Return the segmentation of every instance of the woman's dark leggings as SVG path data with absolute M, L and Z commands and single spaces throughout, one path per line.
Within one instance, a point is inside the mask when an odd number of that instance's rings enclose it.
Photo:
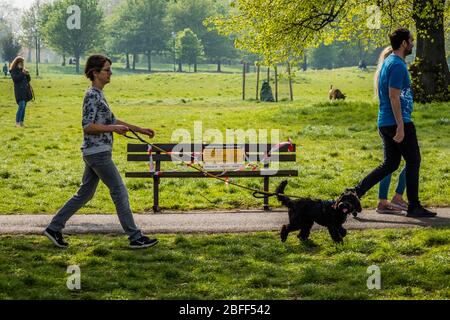
M 361 197 L 369 190 L 386 176 L 397 170 L 400 164 L 401 157 L 405 158 L 406 166 L 406 188 L 409 205 L 409 210 L 420 205 L 418 194 L 419 178 L 419 172 L 421 157 L 414 124 L 410 122 L 404 124 L 404 140 L 400 143 L 396 143 L 393 139 L 396 133 L 397 125 L 380 127 L 379 132 L 383 142 L 384 156 L 384 161 L 380 166 L 375 169 L 360 182 L 356 188 L 357 194 Z

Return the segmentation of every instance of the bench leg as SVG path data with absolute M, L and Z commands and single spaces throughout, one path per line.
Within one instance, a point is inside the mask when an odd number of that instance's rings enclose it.
M 264 211 L 268 211 L 270 210 L 269 205 L 269 198 L 266 194 L 264 197 Z M 264 191 L 267 192 L 269 191 L 269 177 L 265 176 L 267 177 L 264 177 Z
M 154 190 L 153 201 L 154 205 L 153 206 L 153 212 L 155 213 L 160 212 L 159 203 L 159 177 L 154 177 L 153 180 L 153 192 Z

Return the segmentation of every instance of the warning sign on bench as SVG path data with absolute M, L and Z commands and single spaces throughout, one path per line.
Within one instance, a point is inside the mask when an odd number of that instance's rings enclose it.
M 203 167 L 207 170 L 215 170 L 213 169 L 228 170 L 239 169 L 245 166 L 245 148 L 224 148 L 210 147 L 206 147 L 203 151 Z

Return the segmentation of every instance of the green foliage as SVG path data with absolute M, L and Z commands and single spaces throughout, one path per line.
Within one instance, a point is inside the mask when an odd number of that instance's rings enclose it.
M 135 24 L 129 31 L 133 37 L 133 35 L 137 36 L 134 40 L 139 44 L 140 52 L 162 51 L 164 49 L 165 43 L 169 36 L 168 29 L 165 23 L 167 1 L 163 0 L 128 0 L 126 8 L 130 16 L 124 19 L 131 19 Z
M 17 39 L 11 34 L 13 33 L 9 34 L 4 38 L 3 39 L 1 43 L 2 49 L 2 53 L 4 60 L 12 62 L 14 59 L 19 53 L 21 49 L 21 46 Z
M 39 2 L 35 2 L 28 10 L 26 10 L 22 16 L 21 24 L 22 30 L 21 42 L 30 48 L 36 48 L 36 42 L 40 50 L 41 44 L 41 33 L 40 29 L 42 25 L 42 18 L 43 18 L 41 6 L 40 6 Z
M 103 23 L 103 14 L 98 5 L 98 0 L 62 0 L 50 4 L 46 4 L 43 8 L 44 13 L 43 32 L 45 36 L 46 42 L 49 46 L 58 52 L 62 53 L 71 54 L 76 58 L 76 64 L 77 74 L 79 71 L 79 58 L 83 55 L 99 46 L 102 42 L 104 34 Z M 67 21 L 71 15 L 67 13 L 68 8 L 74 5 L 78 6 L 81 10 L 80 15 L 81 21 L 80 28 L 68 29 Z
M 203 47 L 201 42 L 193 31 L 187 28 L 177 34 L 175 47 L 176 49 L 176 57 L 179 62 L 190 64 L 188 65 L 196 64 L 198 56 L 203 55 Z
M 167 18 L 174 32 L 178 32 L 188 28 L 194 32 L 201 41 L 203 45 L 205 56 L 212 59 L 217 60 L 224 58 L 231 58 L 235 56 L 233 41 L 228 38 L 218 34 L 216 30 L 208 30 L 204 22 L 208 18 L 217 14 L 227 14 L 227 7 L 222 3 L 210 0 L 182 0 L 171 2 L 168 9 L 168 14 Z
M 306 48 L 318 47 L 323 41 L 327 46 L 335 40 L 343 41 L 358 40 L 365 47 L 369 46 L 369 42 L 378 46 L 384 46 L 388 39 L 386 35 L 399 26 L 411 28 L 416 27 L 419 41 L 424 41 L 420 48 L 426 47 L 426 42 L 439 41 L 444 29 L 439 29 L 435 32 L 436 26 L 442 26 L 443 20 L 445 0 L 425 1 L 400 0 L 395 3 L 369 0 L 330 1 L 326 0 L 306 1 L 272 0 L 240 0 L 231 2 L 234 9 L 229 16 L 219 16 L 209 19 L 209 23 L 214 25 L 221 34 L 236 36 L 236 47 L 264 56 L 265 64 L 271 65 L 293 59 L 300 60 Z M 440 102 L 439 97 L 447 95 L 441 91 L 434 94 L 429 92 L 425 93 Z M 438 48 L 438 54 L 445 58 L 445 50 L 443 46 Z M 418 51 L 419 58 L 423 59 L 426 52 Z M 448 68 L 444 67 L 443 72 L 448 73 Z M 424 86 L 423 80 L 417 80 Z M 433 34 L 435 39 L 430 39 Z M 437 64 L 438 60 L 432 63 Z

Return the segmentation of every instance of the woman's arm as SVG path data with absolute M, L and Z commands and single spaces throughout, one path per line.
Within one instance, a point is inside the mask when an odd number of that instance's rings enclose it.
M 148 128 L 144 128 L 127 123 L 118 119 L 116 119 L 116 124 L 125 126 L 136 132 L 138 132 L 147 135 L 151 138 L 153 138 L 155 134 L 154 130 Z
M 91 123 L 84 128 L 84 132 L 87 134 L 98 134 L 106 132 L 115 132 L 122 135 L 126 133 L 129 130 L 127 126 L 121 125 L 105 125 L 99 124 Z

